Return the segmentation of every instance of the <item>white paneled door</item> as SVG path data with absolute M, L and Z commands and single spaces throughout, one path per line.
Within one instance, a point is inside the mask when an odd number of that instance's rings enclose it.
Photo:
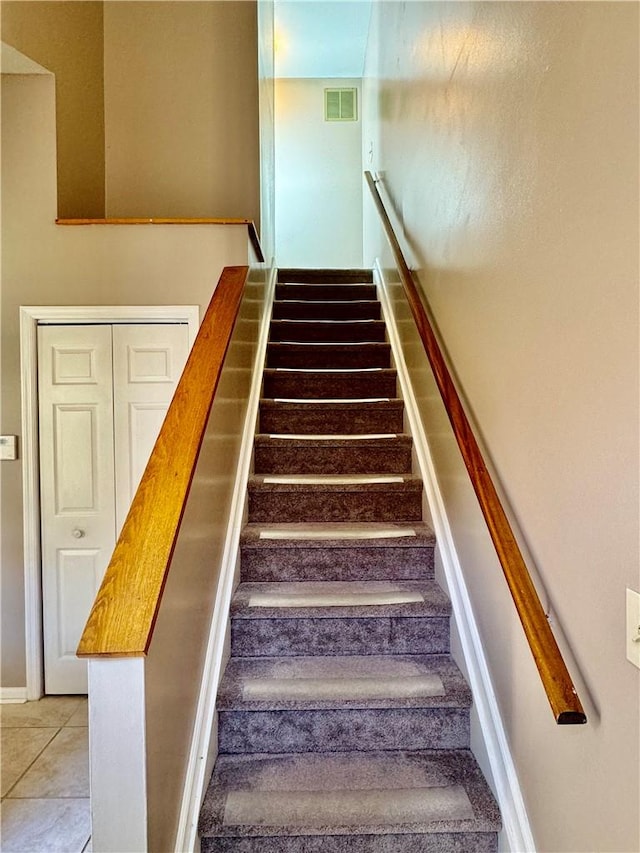
M 44 664 L 45 693 L 86 693 L 86 663 L 75 656 L 76 647 L 117 538 L 188 355 L 188 328 L 186 324 L 46 325 L 38 326 L 38 355 Z

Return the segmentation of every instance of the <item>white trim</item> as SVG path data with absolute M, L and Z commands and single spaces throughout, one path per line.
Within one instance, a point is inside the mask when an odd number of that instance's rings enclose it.
M 23 505 L 24 570 L 25 588 L 26 691 L 28 700 L 39 699 L 43 694 L 42 600 L 41 579 L 39 481 L 37 378 L 37 326 L 41 324 L 69 323 L 76 324 L 133 322 L 140 323 L 179 322 L 188 324 L 189 346 L 193 345 L 199 326 L 199 305 L 150 305 L 146 306 L 21 306 L 20 311 L 20 350 L 21 372 Z
M 25 703 L 27 700 L 27 691 L 26 687 L 16 687 L 12 688 L 4 687 L 0 687 L 0 704 L 12 704 Z
M 42 599 L 40 539 L 39 466 L 38 424 L 37 409 L 37 316 L 31 314 L 29 309 L 20 308 L 21 403 L 22 407 L 22 465 L 23 487 L 23 535 L 25 591 L 25 633 L 26 681 L 27 699 L 38 700 L 43 694 L 43 664 Z
M 88 659 L 89 705 L 89 753 L 92 850 L 96 853 L 112 853 L 116 851 L 148 851 L 147 755 L 145 672 L 146 657 L 118 658 L 100 657 Z
M 377 258 L 374 265 L 374 279 L 377 285 L 407 415 L 413 438 L 416 456 L 423 480 L 447 583 L 450 598 L 482 733 L 491 769 L 508 849 L 522 853 L 535 853 L 535 844 L 509 745 L 492 683 L 491 677 L 456 548 L 430 450 L 419 413 L 419 409 L 403 354 L 382 268 Z
M 38 324 L 53 324 L 64 323 L 68 324 L 141 323 L 188 323 L 190 330 L 190 345 L 192 345 L 199 326 L 199 305 L 154 305 L 138 306 L 118 305 L 110 306 L 28 306 L 20 309 L 37 318 Z
M 277 270 L 272 268 L 265 292 L 265 308 L 260 327 L 252 380 L 243 432 L 221 567 L 221 573 L 208 642 L 196 714 L 175 845 L 175 853 L 190 853 L 196 849 L 198 819 L 206 788 L 216 754 L 216 744 L 211 744 L 218 688 L 224 661 L 229 612 L 237 566 L 240 534 L 243 526 L 247 487 L 254 442 L 256 421 L 261 389 Z

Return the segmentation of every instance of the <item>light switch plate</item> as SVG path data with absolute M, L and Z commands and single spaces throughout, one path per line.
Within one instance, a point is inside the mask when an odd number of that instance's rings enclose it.
M 640 593 L 627 588 L 626 593 L 626 641 L 627 659 L 637 667 L 640 668 Z
M 17 459 L 17 436 L 13 435 L 4 435 L 0 437 L 0 460 L 11 461 Z

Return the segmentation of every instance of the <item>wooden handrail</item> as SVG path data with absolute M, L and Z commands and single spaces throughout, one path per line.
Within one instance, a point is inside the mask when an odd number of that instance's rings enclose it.
M 396 262 L 406 297 L 424 347 L 475 492 L 477 497 L 553 712 L 558 724 L 586 724 L 586 716 L 542 606 L 512 529 L 486 465 L 424 306 L 412 273 L 407 264 L 372 174 L 367 170 L 365 176 Z
M 66 219 L 56 219 L 56 224 L 63 226 L 96 225 L 242 225 L 247 227 L 249 239 L 253 247 L 259 262 L 264 263 L 265 259 L 254 220 L 231 218 L 110 218 L 88 219 L 84 218 Z
M 141 657 L 147 653 L 185 506 L 212 404 L 233 330 L 236 322 L 249 269 L 245 266 L 225 267 L 204 318 L 133 501 L 76 651 L 79 657 Z

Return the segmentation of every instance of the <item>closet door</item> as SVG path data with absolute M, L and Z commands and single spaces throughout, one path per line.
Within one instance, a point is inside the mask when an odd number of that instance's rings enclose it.
M 38 331 L 39 365 L 39 402 L 43 619 L 45 693 L 86 693 L 86 664 L 74 656 L 78 641 L 115 544 L 116 535 L 114 474 L 112 339 L 110 326 L 39 326 Z
M 40 326 L 38 330 L 42 571 L 45 693 L 86 693 L 86 663 L 74 654 L 115 544 L 189 353 L 187 324 L 116 325 Z

